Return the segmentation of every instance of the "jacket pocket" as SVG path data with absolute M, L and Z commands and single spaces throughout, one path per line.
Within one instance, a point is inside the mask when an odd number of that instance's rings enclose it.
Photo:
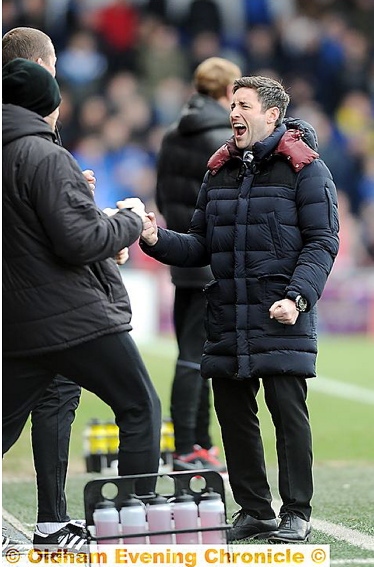
M 212 251 L 213 230 L 214 228 L 215 216 L 210 214 L 207 217 L 206 238 L 206 244 L 208 251 Z
M 325 191 L 328 207 L 328 212 L 329 224 L 330 228 L 333 233 L 337 232 L 339 229 L 339 221 L 337 207 L 334 205 L 331 193 L 328 187 L 326 185 L 325 187 Z
M 219 285 L 219 281 L 214 280 L 205 285 L 204 291 L 207 302 L 206 311 L 204 322 L 207 339 L 210 341 L 216 341 L 220 340 L 223 329 L 223 313 Z
M 96 280 L 103 291 L 108 298 L 110 302 L 114 302 L 112 287 L 110 283 L 106 277 L 104 272 L 98 261 L 90 266 L 92 272 Z
M 268 215 L 268 222 L 275 253 L 278 258 L 284 257 L 284 249 L 282 244 L 281 229 L 278 221 L 274 212 L 273 212 Z

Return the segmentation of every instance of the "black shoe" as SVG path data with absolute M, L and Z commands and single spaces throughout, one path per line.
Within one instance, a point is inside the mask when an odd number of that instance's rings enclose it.
M 281 521 L 277 530 L 269 536 L 269 543 L 279 543 L 308 542 L 311 532 L 311 523 L 299 517 L 294 512 L 287 512 L 281 516 Z
M 66 549 L 69 551 L 80 553 L 88 553 L 89 547 L 87 537 L 87 532 L 84 526 L 69 522 L 66 526 L 55 532 L 50 534 L 45 534 L 41 532 L 36 528 L 33 539 L 33 543 L 36 548 L 53 548 Z
M 242 509 L 235 514 L 236 516 L 232 527 L 227 533 L 228 542 L 244 539 L 266 539 L 269 533 L 274 533 L 278 526 L 276 518 L 265 520 L 254 518 Z

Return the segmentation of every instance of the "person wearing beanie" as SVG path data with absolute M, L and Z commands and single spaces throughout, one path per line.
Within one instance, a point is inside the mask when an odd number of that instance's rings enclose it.
M 113 410 L 119 430 L 119 448 L 118 471 L 120 475 L 157 473 L 159 464 L 161 417 L 160 401 L 138 349 L 131 336 L 131 308 L 129 299 L 114 257 L 139 238 L 145 218 L 144 204 L 136 198 L 118 202 L 116 213 L 108 217 L 96 206 L 90 186 L 72 155 L 57 143 L 55 131 L 60 96 L 57 84 L 50 73 L 37 63 L 20 60 L 6 63 L 3 72 L 2 142 L 3 162 L 2 194 L 4 239 L 3 244 L 3 408 L 2 446 L 4 455 L 18 439 L 30 415 L 56 376 L 62 376 L 93 392 Z M 34 546 L 85 551 L 85 541 L 69 527 L 64 527 L 54 533 L 34 534 Z M 143 494 L 154 491 L 155 477 L 143 476 L 136 484 L 136 493 Z
M 38 545 L 47 540 L 48 545 L 56 544 L 63 536 L 69 549 L 80 549 L 82 544 L 87 538 L 87 534 L 81 522 L 72 520 L 68 514 L 65 489 L 69 457 L 69 448 L 72 426 L 80 400 L 81 388 L 74 382 L 58 374 L 45 390 L 43 396 L 34 407 L 31 413 L 31 437 L 33 457 L 37 484 L 37 519 L 33 539 L 33 544 Z M 29 27 L 16 27 L 5 33 L 2 39 L 2 62 L 4 66 L 19 57 L 36 63 L 55 77 L 56 73 L 56 54 L 51 38 L 41 30 Z M 91 190 L 94 194 L 96 180 L 93 170 L 86 170 L 81 172 L 89 184 Z M 3 528 L 3 547 L 17 544 Z M 56 142 L 63 145 L 56 127 Z
M 43 118 L 48 116 L 59 107 L 61 100 L 60 90 L 56 79 L 44 68 L 38 64 L 23 58 L 17 58 L 4 65 L 2 72 L 2 95 L 4 104 L 8 103 L 19 106 L 32 111 L 38 114 Z

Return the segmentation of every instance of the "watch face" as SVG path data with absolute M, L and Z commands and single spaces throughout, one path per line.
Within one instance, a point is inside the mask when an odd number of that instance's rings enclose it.
M 298 296 L 296 299 L 296 305 L 298 310 L 302 312 L 303 312 L 306 310 L 307 306 L 307 302 L 305 298 L 301 296 Z

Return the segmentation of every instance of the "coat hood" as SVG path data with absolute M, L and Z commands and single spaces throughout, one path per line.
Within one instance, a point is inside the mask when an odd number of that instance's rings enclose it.
M 2 144 L 4 146 L 20 138 L 31 135 L 36 135 L 48 138 L 55 141 L 56 137 L 48 123 L 40 116 L 36 113 L 22 107 L 9 104 L 3 104 L 2 109 Z
M 317 152 L 318 150 L 318 140 L 316 132 L 313 126 L 309 123 L 303 120 L 295 118 L 289 117 L 290 118 L 285 118 L 283 122 L 286 126 L 287 130 L 292 129 L 300 131 L 302 138 L 307 145 L 312 149 Z
M 205 130 L 209 130 L 213 128 L 230 128 L 229 115 L 229 111 L 214 99 L 206 95 L 195 93 L 190 99 L 183 109 L 178 126 L 180 133 L 184 135 L 192 134 L 196 134 Z

